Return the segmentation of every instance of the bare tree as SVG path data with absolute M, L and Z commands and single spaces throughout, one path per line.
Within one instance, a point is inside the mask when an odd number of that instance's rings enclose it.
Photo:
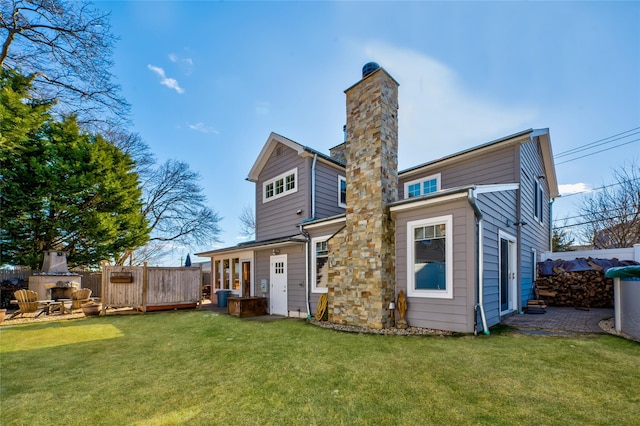
M 198 185 L 199 175 L 195 172 L 191 171 L 187 163 L 175 160 L 169 160 L 157 168 L 150 170 L 143 182 L 143 193 L 144 213 L 151 229 L 149 245 L 135 251 L 135 263 L 160 257 L 175 248 L 196 245 L 210 244 L 218 241 L 220 230 L 218 223 L 221 219 L 213 210 L 205 205 L 206 198 L 202 193 L 202 188 Z M 132 253 L 125 253 L 120 259 L 119 264 L 125 262 Z
M 634 244 L 640 243 L 640 169 L 634 162 L 614 171 L 615 184 L 605 187 L 589 196 L 584 197 L 580 209 L 581 214 L 584 220 L 582 226 L 582 234 L 586 241 L 590 241 L 594 248 L 601 249 L 630 247 Z
M 255 215 L 253 209 L 249 206 L 244 206 L 239 217 L 241 228 L 240 234 L 247 237 L 251 237 L 255 235 L 256 228 Z
M 34 75 L 34 90 L 43 99 L 56 99 L 58 103 L 53 112 L 64 114 L 75 113 L 79 122 L 99 130 L 103 130 L 103 122 L 126 120 L 130 107 L 120 94 L 120 90 L 111 73 L 112 63 L 112 48 L 116 40 L 110 31 L 109 14 L 97 10 L 88 2 L 61 0 L 1 0 L 0 5 L 0 67 L 16 70 L 25 75 Z

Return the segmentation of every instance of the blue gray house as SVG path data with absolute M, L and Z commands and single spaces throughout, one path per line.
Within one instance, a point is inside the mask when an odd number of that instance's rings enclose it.
M 505 317 L 521 310 L 531 296 L 537 254 L 551 249 L 550 201 L 559 195 L 548 129 L 529 129 L 400 171 L 397 166 L 398 138 L 398 83 L 381 67 L 366 65 L 361 80 L 346 90 L 347 118 L 345 141 L 325 154 L 274 133 L 270 134 L 247 177 L 255 183 L 256 241 L 197 254 L 211 259 L 213 291 L 227 289 L 242 297 L 266 297 L 270 314 L 304 317 L 315 314 L 319 296 L 327 294 L 329 322 L 373 328 L 387 328 L 394 322 L 389 307 L 402 289 L 407 298 L 407 321 L 413 326 L 461 332 L 486 331 Z

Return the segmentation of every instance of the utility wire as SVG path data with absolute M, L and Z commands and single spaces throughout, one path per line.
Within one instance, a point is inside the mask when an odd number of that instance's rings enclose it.
M 601 150 L 597 151 L 577 157 L 571 159 L 556 163 L 556 165 L 564 164 L 573 161 L 593 155 L 599 153 L 615 148 L 639 141 L 640 141 L 640 137 L 639 139 L 635 139 L 631 141 L 617 145 L 612 147 L 608 147 Z
M 632 182 L 640 181 L 640 178 L 622 182 L 618 182 L 603 186 L 600 187 L 573 193 L 561 195 L 561 197 L 559 198 L 565 199 L 570 196 L 573 196 L 587 193 L 594 192 L 611 187 L 616 186 L 618 186 Z
M 561 229 L 574 227 L 591 224 L 596 223 L 600 223 L 603 221 L 600 219 L 596 219 L 588 221 L 579 223 L 574 223 L 569 225 L 559 226 L 554 226 L 553 229 Z M 607 220 L 616 219 L 622 219 L 627 217 L 630 215 L 623 215 L 621 216 L 614 216 L 606 219 L 609 219 Z
M 632 129 L 595 141 L 575 148 L 564 151 L 555 155 L 554 158 L 558 158 L 569 155 L 573 153 L 579 152 L 583 150 L 609 143 L 634 135 L 639 134 L 640 132 L 636 132 L 629 135 L 624 136 L 617 138 L 616 137 L 640 129 L 640 126 Z M 615 137 L 616 139 L 611 139 Z

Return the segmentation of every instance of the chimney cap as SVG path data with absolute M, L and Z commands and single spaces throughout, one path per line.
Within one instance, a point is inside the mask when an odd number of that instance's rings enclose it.
M 364 65 L 362 69 L 362 78 L 366 77 L 367 76 L 375 71 L 380 68 L 379 64 L 375 62 L 369 62 Z

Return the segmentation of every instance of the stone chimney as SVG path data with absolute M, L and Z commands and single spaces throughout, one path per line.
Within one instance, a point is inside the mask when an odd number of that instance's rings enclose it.
M 395 295 L 395 267 L 394 226 L 387 204 L 397 200 L 398 175 L 397 171 L 398 131 L 397 111 L 398 107 L 398 84 L 386 71 L 375 64 L 370 63 L 363 67 L 363 79 L 345 91 L 347 99 L 347 120 L 345 153 L 347 190 L 346 197 L 346 227 L 329 241 L 328 312 L 330 322 L 378 329 L 390 326 L 389 305 Z

